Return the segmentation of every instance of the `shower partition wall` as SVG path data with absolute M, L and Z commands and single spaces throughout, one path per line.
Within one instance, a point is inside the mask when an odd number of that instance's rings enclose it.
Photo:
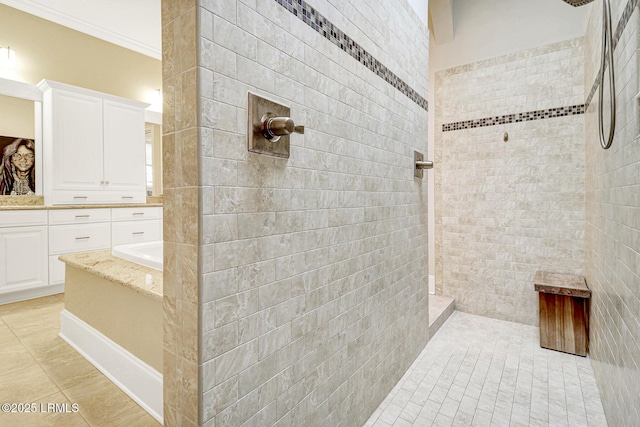
M 165 346 L 164 359 L 166 425 L 188 424 L 219 425 L 362 425 L 404 373 L 427 342 L 428 314 L 426 232 L 426 181 L 414 178 L 414 151 L 426 152 L 427 127 L 428 31 L 407 2 L 388 0 L 368 3 L 313 1 L 313 7 L 301 1 L 169 1 L 163 2 L 165 99 L 175 100 L 175 109 L 166 108 L 163 115 L 165 244 Z M 249 91 L 291 107 L 291 119 L 305 126 L 305 133 L 292 138 L 289 160 L 247 152 L 247 95 Z

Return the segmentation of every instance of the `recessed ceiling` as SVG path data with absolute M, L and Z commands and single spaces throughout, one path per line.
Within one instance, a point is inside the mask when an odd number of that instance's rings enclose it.
M 0 0 L 4 4 L 42 18 L 152 57 L 161 60 L 161 0 L 101 0 L 97 1 L 77 0 Z

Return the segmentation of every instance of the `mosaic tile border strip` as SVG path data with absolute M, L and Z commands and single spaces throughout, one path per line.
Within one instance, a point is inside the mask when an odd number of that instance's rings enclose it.
M 527 121 L 539 120 L 558 117 L 569 116 L 584 114 L 586 109 L 584 104 L 565 107 L 560 107 L 505 115 L 457 122 L 450 123 L 442 125 L 442 131 L 445 132 L 457 130 L 467 129 L 492 126 L 503 124 L 517 123 Z
M 330 21 L 311 6 L 302 0 L 275 0 L 276 2 L 317 32 L 355 59 L 402 93 L 423 109 L 428 111 L 428 103 L 426 99 L 418 94 L 414 89 L 392 72 L 378 60 L 342 31 L 333 25 Z
M 613 43 L 614 51 L 617 46 L 620 39 L 638 3 L 638 0 L 629 0 L 626 5 L 622 15 L 617 25 L 615 32 L 613 36 Z M 600 71 L 597 76 L 586 99 L 585 104 L 586 108 L 588 108 L 600 84 Z

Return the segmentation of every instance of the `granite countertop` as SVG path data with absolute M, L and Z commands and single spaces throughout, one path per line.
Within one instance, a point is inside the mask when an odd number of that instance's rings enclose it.
M 162 301 L 163 295 L 163 273 L 159 271 L 137 264 L 112 256 L 110 250 L 67 254 L 59 256 L 59 260 L 64 262 L 70 266 L 81 269 L 102 278 L 129 288 L 141 294 L 149 296 L 157 300 Z
M 127 204 L 106 204 L 100 205 L 96 204 L 90 205 L 0 205 L 0 211 L 5 210 L 52 210 L 75 209 L 85 209 L 108 208 L 125 208 L 148 207 L 162 207 L 163 203 L 131 203 Z
M 31 196 L 0 196 L 0 210 L 48 210 L 71 209 L 83 209 L 104 208 L 159 207 L 163 206 L 163 196 L 147 196 L 147 203 L 128 203 L 110 204 L 56 205 L 44 205 L 44 196 L 37 195 Z

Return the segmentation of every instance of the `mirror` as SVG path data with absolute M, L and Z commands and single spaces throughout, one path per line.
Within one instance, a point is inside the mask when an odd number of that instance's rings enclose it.
M 39 126 L 36 122 L 40 114 L 40 103 L 33 100 L 4 95 L 0 95 L 0 111 L 2 118 L 0 122 L 0 196 L 32 196 L 41 193 L 41 159 L 37 157 L 41 152 L 40 139 L 38 135 Z
M 162 179 L 162 150 L 161 125 L 147 122 L 145 126 L 146 164 L 146 174 L 147 196 L 160 196 L 163 194 Z

